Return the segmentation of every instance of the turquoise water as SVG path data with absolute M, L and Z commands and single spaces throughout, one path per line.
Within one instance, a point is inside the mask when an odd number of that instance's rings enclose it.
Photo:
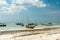
M 0 31 L 6 31 L 13 30 L 17 30 L 26 29 L 26 27 L 24 26 L 16 25 L 16 23 L 6 23 L 7 26 L 5 27 L 0 27 Z M 41 25 L 41 24 L 35 28 L 40 27 L 44 27 L 44 25 Z M 60 23 L 55 23 L 52 25 L 60 25 Z M 47 27 L 48 27 L 48 26 L 47 25 Z
M 4 31 L 13 30 L 18 30 L 26 28 L 25 27 L 18 25 L 17 25 L 14 23 L 6 23 L 7 26 L 5 27 L 0 27 L 0 31 Z

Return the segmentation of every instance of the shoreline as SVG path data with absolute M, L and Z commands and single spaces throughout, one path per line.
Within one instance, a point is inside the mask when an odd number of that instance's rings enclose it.
M 54 28 L 49 28 L 37 29 L 30 29 L 20 30 L 16 30 L 4 31 L 0 32 L 0 40 L 54 40 L 59 39 L 60 40 L 60 27 L 52 27 Z
M 37 29 L 30 29 L 18 30 L 14 30 L 4 31 L 0 31 L 0 35 L 7 34 L 11 34 L 21 32 L 29 32 L 40 31 L 48 31 L 53 30 L 60 29 L 60 27 L 51 27 L 53 28 L 49 28 Z

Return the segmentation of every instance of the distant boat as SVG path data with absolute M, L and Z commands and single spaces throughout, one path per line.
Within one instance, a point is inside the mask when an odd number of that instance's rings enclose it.
M 31 29 L 35 28 L 36 25 L 34 23 L 30 23 L 26 25 L 26 28 L 31 28 Z
M 46 23 L 48 24 L 41 24 L 47 26 L 52 26 L 54 24 L 50 23 Z
M 0 23 L 0 27 L 6 27 L 6 24 L 2 23 Z
M 52 26 L 53 24 L 52 23 L 48 23 L 48 24 L 45 25 L 47 26 Z
M 22 23 L 16 23 L 16 25 L 19 25 L 24 26 L 24 24 Z

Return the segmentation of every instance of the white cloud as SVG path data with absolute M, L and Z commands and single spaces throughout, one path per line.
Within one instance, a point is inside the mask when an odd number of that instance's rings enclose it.
M 11 14 L 12 13 L 22 12 L 23 10 L 27 10 L 28 8 L 22 4 L 27 4 L 32 6 L 40 7 L 41 8 L 41 7 L 45 7 L 46 5 L 45 3 L 43 3 L 43 1 L 39 1 L 39 0 L 12 0 L 11 6 L 9 6 L 9 4 L 6 2 L 6 0 L 0 0 L 0 13 L 8 13 L 8 14 Z M 17 6 L 16 4 L 19 4 L 19 6 Z M 9 6 L 9 7 L 8 7 Z
M 42 2 L 44 1 L 37 0 L 15 0 L 16 5 L 17 4 L 21 4 L 19 5 L 24 4 L 30 4 L 32 6 L 41 7 L 45 7 L 46 5 L 46 4 Z
M 27 8 L 23 6 L 17 6 L 14 4 L 11 5 L 11 6 L 7 8 L 8 7 L 3 7 L 0 9 L 0 13 L 6 13 L 10 14 L 20 12 L 24 10 L 27 10 Z
M 12 6 L 8 8 L 6 12 L 8 12 L 8 14 L 16 13 L 20 12 L 24 10 L 26 10 L 28 9 L 23 6 L 17 6 L 19 7 L 13 6 L 15 7 Z
M 12 3 L 10 7 L 8 7 L 8 5 L 5 1 L 5 0 L 1 1 L 0 0 L 1 3 L 0 8 L 1 6 L 0 11 L 0 13 L 6 13 L 10 14 L 20 12 L 24 10 L 27 10 L 27 8 L 23 6 L 15 6 L 17 5 L 13 3 L 14 1 Z
M 8 4 L 7 5 L 6 0 L 0 0 L 0 6 L 7 6 Z
M 43 1 L 36 0 L 32 1 L 34 0 L 29 0 L 28 3 L 29 3 L 33 6 L 40 7 L 44 7 L 47 5 L 43 3 Z M 44 6 L 44 5 L 45 5 L 45 6 Z
M 13 3 L 20 4 L 24 4 L 25 2 L 25 0 L 12 0 L 15 2 Z

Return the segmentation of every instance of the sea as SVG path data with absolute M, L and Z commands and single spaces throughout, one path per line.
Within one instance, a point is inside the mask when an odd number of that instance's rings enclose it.
M 0 31 L 5 31 L 16 30 L 22 30 L 26 29 L 26 26 L 16 25 L 16 23 L 5 23 L 6 25 L 6 27 L 0 26 Z M 39 25 L 35 27 L 37 28 L 42 28 L 49 27 L 53 27 L 57 25 L 58 26 L 59 25 L 60 27 L 60 23 L 54 23 L 53 26 L 47 26 L 39 24 Z

